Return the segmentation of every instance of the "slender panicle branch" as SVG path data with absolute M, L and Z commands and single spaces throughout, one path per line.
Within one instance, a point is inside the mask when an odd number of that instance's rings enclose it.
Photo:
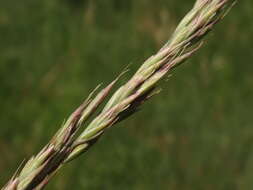
M 105 99 L 109 94 L 119 77 L 102 90 L 94 97 L 95 89 L 81 105 L 69 118 L 63 125 L 48 144 L 35 156 L 29 159 L 16 173 L 2 190 L 30 190 L 35 189 L 39 190 L 44 188 L 54 174 L 66 163 L 72 160 L 89 149 L 108 128 L 130 116 L 137 111 L 140 106 L 157 92 L 157 83 L 167 75 L 172 70 L 188 59 L 201 47 L 203 38 L 209 32 L 213 29 L 214 25 L 220 21 L 236 1 L 234 0 L 197 0 L 192 9 L 182 20 L 178 26 L 170 39 L 159 51 L 144 62 L 130 80 L 123 85 L 113 94 L 100 113 L 96 114 L 98 107 L 103 103 Z M 89 123 L 86 122 L 95 114 L 93 120 Z

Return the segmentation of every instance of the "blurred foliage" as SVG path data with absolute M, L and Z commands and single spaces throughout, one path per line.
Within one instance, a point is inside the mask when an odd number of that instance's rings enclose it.
M 105 135 L 89 152 L 62 169 L 46 189 L 87 189 L 91 190 L 104 189 L 117 189 L 146 190 L 153 189 L 170 190 L 190 189 L 194 190 L 233 189 L 247 190 L 253 188 L 253 116 L 253 74 L 252 55 L 253 28 L 252 19 L 253 1 L 240 1 L 225 19 L 208 38 L 206 45 L 186 64 L 178 68 L 168 82 L 162 84 L 163 90 L 161 94 L 153 99 L 143 107 L 142 111 L 109 131 Z M 193 4 L 195 0 L 46 0 L 42 1 L 26 0 L 21 1 L 10 0 L 0 2 L 0 96 L 1 108 L 0 119 L 1 123 L 0 134 L 0 185 L 3 185 L 15 170 L 23 158 L 28 158 L 46 144 L 65 118 L 77 107 L 93 88 L 101 82 L 108 83 L 127 65 L 131 63 L 131 71 L 124 80 L 127 80 L 140 64 L 166 42 L 176 25 Z

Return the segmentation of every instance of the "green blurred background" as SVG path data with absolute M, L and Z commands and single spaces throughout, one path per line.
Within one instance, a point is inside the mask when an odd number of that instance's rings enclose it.
M 252 21 L 253 1 L 239 1 L 228 16 L 215 29 L 208 38 L 203 48 L 185 64 L 177 69 L 168 82 L 162 84 L 163 92 L 144 105 L 142 111 L 107 132 L 103 137 L 89 152 L 65 167 L 60 172 L 51 182 L 47 188 L 60 190 L 83 189 L 96 190 L 101 189 L 160 190 L 211 190 L 232 189 L 248 190 L 253 188 L 253 61 L 253 25 Z M 194 0 L 42 0 L 9 0 L 0 2 L 0 96 L 1 109 L 0 118 L 0 185 L 4 184 L 15 170 L 23 158 L 28 158 L 46 144 L 65 118 L 76 108 L 95 86 L 101 82 L 108 83 L 131 62 L 131 70 L 122 81 L 127 80 L 140 64 L 157 50 L 165 43 L 180 20 L 193 5 Z

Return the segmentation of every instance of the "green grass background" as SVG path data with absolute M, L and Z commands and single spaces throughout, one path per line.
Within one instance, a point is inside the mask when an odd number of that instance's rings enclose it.
M 221 24 L 219 24 L 207 39 L 205 45 L 190 61 L 178 68 L 168 82 L 162 83 L 163 92 L 143 106 L 142 111 L 107 132 L 103 137 L 89 152 L 65 167 L 60 172 L 51 182 L 46 189 L 59 190 L 80 189 L 99 190 L 103 189 L 118 190 L 230 190 L 253 190 L 253 52 L 253 25 L 252 20 L 253 2 L 249 0 L 239 2 Z M 108 83 L 131 62 L 131 70 L 122 81 L 127 80 L 143 61 L 158 50 L 165 43 L 180 20 L 193 5 L 194 0 L 43 0 L 1 1 L 0 12 L 0 108 L 0 185 L 4 185 L 23 158 L 28 158 L 39 150 L 50 138 L 69 114 L 76 108 L 95 86 L 101 82 Z

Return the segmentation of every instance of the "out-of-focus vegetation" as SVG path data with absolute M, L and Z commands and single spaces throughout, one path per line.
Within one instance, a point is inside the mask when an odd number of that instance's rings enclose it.
M 104 189 L 129 189 L 133 190 L 174 189 L 210 190 L 233 189 L 247 190 L 253 188 L 253 70 L 252 59 L 253 26 L 252 21 L 253 1 L 240 1 L 232 11 L 208 38 L 206 45 L 186 64 L 178 68 L 168 82 L 162 84 L 163 91 L 143 107 L 142 111 L 109 131 L 105 135 L 89 152 L 62 169 L 46 189 L 87 189 L 91 190 Z M 127 64 L 131 63 L 131 70 L 125 78 L 127 79 L 143 61 L 162 46 L 166 41 L 181 18 L 193 6 L 193 0 L 65 0 L 49 0 L 39 1 L 29 0 L 19 1 L 10 0 L 1 2 L 0 11 L 0 99 L 1 106 L 0 117 L 1 124 L 0 133 L 0 185 L 4 184 L 15 170 L 23 158 L 28 158 L 46 144 L 65 118 L 74 110 L 99 82 L 109 83 Z

